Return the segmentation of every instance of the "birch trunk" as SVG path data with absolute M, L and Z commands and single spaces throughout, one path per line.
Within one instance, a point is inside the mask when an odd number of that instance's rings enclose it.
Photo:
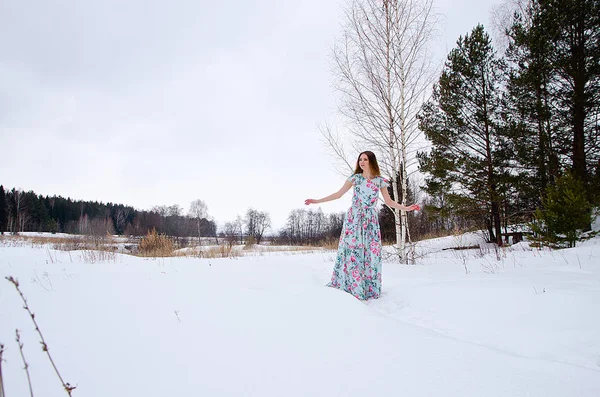
M 346 14 L 347 20 L 343 30 L 343 35 L 334 48 L 335 76 L 335 87 L 341 95 L 340 113 L 349 120 L 349 139 L 335 139 L 328 126 L 322 133 L 333 155 L 346 162 L 348 157 L 341 142 L 351 142 L 353 147 L 376 151 L 382 172 L 390 179 L 394 199 L 406 206 L 409 171 L 415 171 L 417 146 L 422 135 L 418 128 L 417 114 L 436 76 L 428 48 L 437 26 L 438 18 L 432 11 L 432 0 L 349 0 L 350 4 Z M 400 262 L 407 263 L 406 245 L 409 234 L 406 212 L 393 209 L 396 235 L 396 245 Z

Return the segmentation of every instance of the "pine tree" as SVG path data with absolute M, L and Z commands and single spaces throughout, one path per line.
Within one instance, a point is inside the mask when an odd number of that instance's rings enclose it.
M 557 151 L 558 136 L 564 129 L 558 127 L 553 109 L 557 107 L 551 93 L 555 78 L 551 61 L 552 47 L 549 42 L 546 30 L 537 16 L 539 12 L 539 3 L 532 1 L 521 16 L 517 14 L 509 31 L 509 46 L 506 52 L 508 64 L 507 94 L 503 112 L 507 128 L 507 132 L 512 142 L 519 171 L 519 177 L 515 182 L 520 207 L 524 210 L 532 210 L 541 205 L 541 198 L 548 185 L 552 183 L 560 170 L 559 157 Z
M 517 15 L 509 31 L 510 43 L 507 56 L 510 65 L 507 104 L 504 114 L 511 131 L 518 166 L 522 171 L 518 189 L 526 207 L 539 206 L 547 188 L 563 170 L 571 169 L 574 177 L 585 183 L 588 201 L 594 201 L 596 164 L 600 161 L 600 42 L 600 0 L 530 0 L 523 15 Z
M 562 124 L 568 133 L 563 146 L 568 148 L 574 176 L 585 183 L 588 189 L 593 166 L 600 158 L 600 147 L 598 143 L 600 136 L 600 54 L 600 0 L 537 0 L 539 4 L 539 11 L 537 15 L 552 48 L 551 59 L 556 77 L 555 95 L 558 106 L 557 112 Z
M 541 241 L 549 243 L 554 246 L 560 247 L 565 244 L 569 247 L 574 247 L 580 234 L 591 222 L 591 207 L 586 197 L 586 191 L 583 182 L 569 174 L 556 179 L 556 185 L 551 185 L 547 188 L 545 197 L 543 200 L 543 208 L 536 211 L 536 216 L 537 222 L 533 226 L 534 231 L 539 235 Z
M 419 157 L 421 170 L 430 174 L 426 180 L 426 191 L 434 196 L 444 189 L 451 204 L 467 212 L 475 213 L 485 221 L 492 241 L 502 245 L 500 207 L 508 155 L 506 140 L 502 133 L 500 113 L 500 91 L 502 84 L 504 65 L 496 56 L 489 37 L 482 25 L 478 25 L 471 32 L 457 41 L 457 47 L 450 52 L 442 75 L 434 88 L 433 99 L 424 105 L 419 116 L 421 128 L 433 145 L 430 154 L 420 153 Z

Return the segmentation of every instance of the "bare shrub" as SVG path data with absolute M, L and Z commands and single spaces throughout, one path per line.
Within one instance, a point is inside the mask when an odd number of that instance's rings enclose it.
M 167 257 L 173 255 L 174 247 L 173 241 L 166 235 L 157 233 L 156 229 L 152 229 L 146 236 L 141 239 L 138 248 L 138 255 L 145 257 Z

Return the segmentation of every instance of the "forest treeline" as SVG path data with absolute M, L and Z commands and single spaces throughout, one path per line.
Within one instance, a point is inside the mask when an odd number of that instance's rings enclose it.
M 267 234 L 269 239 L 279 244 L 312 245 L 328 242 L 336 242 L 340 235 L 344 220 L 345 212 L 325 214 L 321 209 L 309 209 L 303 208 L 290 210 L 285 226 L 279 230 L 271 229 L 270 213 L 249 208 L 244 215 L 231 222 L 225 222 L 222 230 L 217 230 L 216 221 L 211 219 L 206 211 L 206 207 L 201 200 L 194 201 L 186 215 L 180 205 L 164 206 L 156 206 L 149 210 L 140 210 L 128 205 L 77 200 L 60 196 L 41 196 L 32 191 L 24 191 L 14 188 L 5 191 L 4 187 L 0 185 L 0 232 L 16 233 L 23 232 L 44 232 L 102 236 L 108 234 L 135 236 L 143 236 L 154 230 L 161 234 L 176 237 L 211 237 L 222 238 L 231 243 L 246 243 L 250 237 L 253 242 L 260 243 Z M 424 235 L 437 234 L 451 228 L 450 224 L 470 227 L 468 219 L 462 222 L 453 218 L 443 222 L 428 219 L 427 214 L 423 212 L 409 216 L 413 238 L 417 240 Z M 385 206 L 379 213 L 383 239 L 390 242 L 394 240 L 395 227 L 393 215 Z
M 77 200 L 60 196 L 43 196 L 31 191 L 26 192 L 15 188 L 7 191 L 0 185 L 0 231 L 13 233 L 24 232 L 56 232 L 87 235 L 99 235 L 112 234 L 141 236 L 153 229 L 160 233 L 176 237 L 199 236 L 216 236 L 216 223 L 206 218 L 183 214 L 183 210 L 179 205 L 167 206 L 157 206 L 150 210 L 138 210 L 128 205 Z

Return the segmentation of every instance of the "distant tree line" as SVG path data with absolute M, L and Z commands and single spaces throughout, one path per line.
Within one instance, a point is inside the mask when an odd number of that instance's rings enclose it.
M 324 214 L 320 208 L 315 210 L 311 209 L 293 209 L 288 216 L 286 225 L 280 232 L 278 236 L 278 240 L 281 244 L 300 245 L 317 245 L 339 239 L 343 227 L 344 217 L 345 213 L 340 213 Z
M 277 242 L 281 244 L 298 245 L 320 245 L 337 242 L 342 232 L 346 212 L 324 214 L 320 208 L 315 210 L 311 209 L 295 209 L 290 212 L 286 225 L 277 235 Z M 470 230 L 476 227 L 476 223 L 469 219 L 447 214 L 444 218 L 433 216 L 426 210 L 408 214 L 409 230 L 411 231 L 410 240 L 415 241 L 434 236 L 447 235 L 449 231 L 458 229 L 463 230 Z M 378 215 L 380 225 L 382 242 L 393 244 L 397 242 L 396 238 L 395 217 L 391 210 L 386 206 L 382 206 Z M 410 188 L 408 201 L 415 202 Z M 391 186 L 388 190 L 391 197 L 394 197 Z M 430 199 L 426 198 L 424 205 L 430 204 Z
M 265 234 L 271 227 L 271 222 L 270 215 L 266 212 L 257 210 L 253 208 L 249 208 L 246 213 L 245 218 L 238 215 L 235 221 L 225 223 L 224 228 L 220 233 L 221 237 L 225 238 L 231 247 L 235 243 L 243 244 L 260 244 Z
M 0 185 L 0 232 L 18 233 L 23 232 L 57 232 L 90 235 L 119 234 L 143 236 L 153 229 L 159 233 L 177 237 L 204 236 L 209 237 L 216 236 L 216 226 L 214 221 L 208 219 L 205 211 L 194 211 L 194 202 L 188 215 L 183 215 L 183 210 L 179 205 L 167 206 L 157 206 L 148 211 L 136 209 L 126 205 L 93 201 L 74 200 L 60 196 L 41 196 L 32 191 L 25 192 L 14 188 L 8 192 Z

